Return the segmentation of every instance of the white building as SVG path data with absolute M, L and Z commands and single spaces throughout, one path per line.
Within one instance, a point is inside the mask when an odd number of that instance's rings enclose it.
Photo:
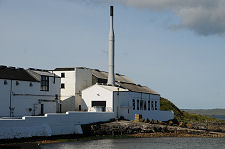
M 82 101 L 81 92 L 82 90 L 92 85 L 92 73 L 90 69 L 81 67 L 77 67 L 75 68 L 57 68 L 53 71 L 56 75 L 61 76 L 61 94 L 60 98 L 62 107 L 62 112 L 73 111 L 81 111 L 81 99 Z
M 128 91 L 130 90 L 120 87 L 119 87 L 103 85 L 96 84 L 82 91 L 82 96 L 83 100 L 82 105 L 82 109 L 86 110 L 90 112 L 100 112 L 98 111 L 107 112 L 114 112 L 115 116 L 115 117 L 120 118 L 121 116 L 129 120 L 134 120 L 135 116 L 135 114 L 140 114 L 144 118 L 152 119 L 162 121 L 166 121 L 174 118 L 174 115 L 172 111 L 160 111 L 160 96 L 158 93 L 154 92 L 145 92 L 147 93 L 142 92 Z
M 93 69 L 82 67 L 72 67 L 70 68 L 57 68 L 52 72 L 61 77 L 61 96 L 60 98 L 62 106 L 62 112 L 73 111 L 78 111 L 85 110 L 81 108 L 82 100 L 81 94 L 82 90 L 87 88 L 97 83 L 107 84 L 108 72 L 97 70 L 99 69 Z M 143 86 L 137 85 L 130 79 L 127 76 L 119 74 L 116 74 L 115 77 L 117 84 L 123 87 L 131 90 L 135 89 L 136 90 L 144 90 L 153 91 L 147 87 Z
M 56 113 L 60 108 L 58 105 L 60 94 L 60 77 L 57 76 L 47 71 L 31 69 L 27 70 L 20 68 L 1 66 L 0 67 L 0 102 L 1 100 L 0 109 L 0 117 L 18 117 L 32 115 L 42 115 L 46 113 Z

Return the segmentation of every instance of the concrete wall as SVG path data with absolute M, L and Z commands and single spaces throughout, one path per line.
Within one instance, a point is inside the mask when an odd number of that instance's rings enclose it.
M 114 117 L 114 113 L 100 112 L 66 112 L 68 113 L 54 114 L 47 114 L 44 116 L 26 116 L 21 119 L 0 119 L 0 139 L 24 138 L 28 137 L 37 136 L 51 136 L 55 135 L 76 134 L 82 134 L 81 124 L 87 124 L 102 121 L 107 121 Z
M 40 82 L 21 81 L 0 79 L 0 102 L 1 100 L 0 109 L 0 117 L 9 117 L 10 115 L 10 90 L 12 91 L 11 96 L 11 100 L 12 116 L 19 117 L 31 115 L 37 115 L 41 114 L 41 104 L 45 105 L 44 106 L 44 113 L 56 113 L 56 102 L 50 101 L 55 99 L 57 93 L 58 97 L 60 94 L 60 87 L 59 89 L 60 82 L 60 78 L 56 78 L 54 84 L 53 81 L 53 77 L 49 77 L 49 91 L 40 91 Z M 4 84 L 4 81 L 8 82 L 6 83 L 8 84 Z

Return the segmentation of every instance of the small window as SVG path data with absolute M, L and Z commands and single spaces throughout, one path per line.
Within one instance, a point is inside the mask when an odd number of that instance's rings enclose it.
M 31 81 L 29 85 L 31 88 L 33 85 Z
M 135 110 L 135 99 L 132 100 L 133 104 L 133 110 Z
M 53 84 L 55 84 L 56 78 L 54 73 L 53 82 Z
M 49 91 L 49 77 L 47 76 L 41 76 L 41 89 L 39 90 L 44 91 Z
M 16 86 L 20 85 L 19 84 L 19 81 L 16 81 Z
M 65 84 L 63 82 L 61 85 L 62 90 L 63 89 L 65 88 Z
M 5 81 L 4 79 L 4 85 L 7 85 L 8 84 L 6 79 Z
M 157 101 L 155 101 L 155 110 L 157 110 Z
M 148 111 L 150 111 L 150 100 L 148 100 Z
M 151 101 L 151 109 L 154 110 L 154 101 Z
M 147 104 L 146 106 L 146 101 L 144 101 L 144 110 L 148 109 L 146 108 Z
M 140 100 L 140 110 L 143 110 L 143 100 Z
M 139 110 L 139 100 L 137 100 L 137 110 Z
M 61 78 L 65 78 L 65 73 L 61 73 Z

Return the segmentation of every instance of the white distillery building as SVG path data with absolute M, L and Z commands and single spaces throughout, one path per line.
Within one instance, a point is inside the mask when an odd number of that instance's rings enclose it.
M 60 109 L 59 105 L 60 89 L 60 77 L 57 76 L 47 71 L 36 69 L 30 69 L 26 70 L 22 68 L 9 67 L 5 66 L 0 66 L 0 98 L 1 102 L 0 107 L 0 117 L 16 117 L 36 115 L 42 115 L 46 113 L 57 113 Z
M 94 112 L 114 112 L 116 118 L 124 117 L 126 119 L 130 120 L 134 120 L 135 118 L 135 114 L 139 114 L 144 118 L 152 119 L 161 121 L 165 121 L 170 120 L 174 118 L 174 115 L 172 111 L 160 111 L 160 95 L 157 93 L 149 90 L 149 92 L 145 92 L 131 91 L 125 88 L 113 86 L 111 86 L 96 84 L 82 91 L 82 99 L 83 97 L 82 107 L 85 111 Z
M 82 106 L 82 90 L 87 88 L 97 83 L 102 84 L 106 84 L 107 82 L 108 76 L 108 72 L 97 70 L 99 69 L 93 69 L 82 67 L 71 67 L 67 68 L 57 68 L 52 72 L 61 77 L 61 86 L 60 95 L 61 105 L 62 112 L 73 111 L 83 111 Z M 145 86 L 138 85 L 133 81 L 126 76 L 117 73 L 115 76 L 116 83 L 121 86 L 130 90 L 146 91 L 150 91 L 152 92 L 154 91 Z

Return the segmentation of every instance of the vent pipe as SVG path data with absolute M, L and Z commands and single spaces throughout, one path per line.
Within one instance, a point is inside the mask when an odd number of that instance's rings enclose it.
M 107 85 L 115 86 L 115 81 L 114 66 L 114 42 L 115 42 L 113 23 L 113 6 L 110 6 L 110 25 L 109 40 L 109 61 L 108 63 L 109 67 L 108 80 Z

